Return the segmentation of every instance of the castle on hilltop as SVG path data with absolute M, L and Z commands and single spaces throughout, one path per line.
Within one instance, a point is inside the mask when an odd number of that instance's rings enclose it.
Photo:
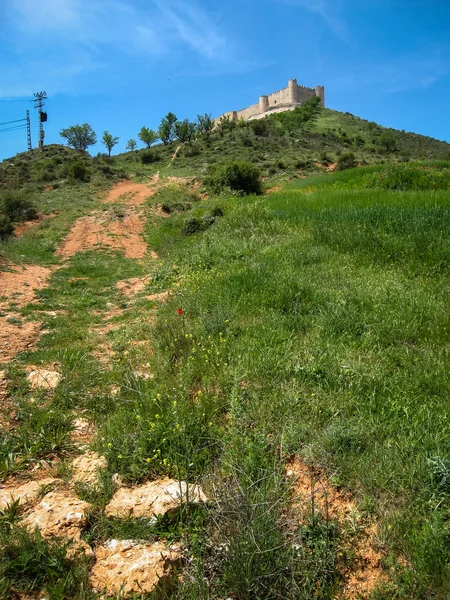
M 296 79 L 290 79 L 287 87 L 267 95 L 260 96 L 258 103 L 238 111 L 230 111 L 220 116 L 216 121 L 223 117 L 228 118 L 234 121 L 242 119 L 247 120 L 259 119 L 275 112 L 280 112 L 292 110 L 306 101 L 316 96 L 321 99 L 321 106 L 325 107 L 325 92 L 323 86 L 317 86 L 313 88 L 298 85 Z

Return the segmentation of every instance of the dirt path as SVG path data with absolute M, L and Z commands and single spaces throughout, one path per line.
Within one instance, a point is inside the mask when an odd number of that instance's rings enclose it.
M 158 188 L 156 187 L 159 182 L 159 175 L 155 175 L 152 180 L 152 188 L 144 184 L 133 183 L 128 181 L 122 181 L 118 183 L 112 188 L 103 202 L 106 204 L 117 203 L 122 203 L 127 205 L 138 206 L 142 205 L 149 197 L 155 194 Z
M 34 300 L 37 291 L 45 287 L 53 269 L 32 265 L 19 267 L 10 265 L 10 271 L 0 271 L 0 364 L 8 363 L 18 353 L 31 347 L 40 335 L 41 324 L 37 322 L 24 322 L 17 315 L 17 311 Z
M 57 253 L 64 258 L 68 258 L 79 252 L 104 248 L 123 251 L 126 257 L 140 259 L 144 258 L 147 253 L 147 246 L 142 237 L 143 225 L 142 205 L 164 185 L 159 183 L 159 175 L 154 175 L 150 185 L 121 181 L 114 186 L 103 201 L 104 204 L 120 204 L 122 208 L 100 213 L 96 212 L 81 218 L 77 220 Z
M 143 224 L 141 216 L 135 211 L 127 211 L 128 215 L 123 213 L 118 216 L 113 213 L 102 214 L 97 213 L 78 219 L 57 253 L 61 257 L 68 258 L 79 252 L 103 248 L 122 250 L 127 258 L 143 259 L 147 252 L 147 246 L 142 238 Z
M 79 252 L 96 249 L 115 249 L 123 251 L 127 258 L 143 259 L 148 252 L 147 246 L 142 237 L 143 227 L 142 204 L 161 187 L 158 174 L 152 178 L 150 185 L 138 184 L 127 181 L 120 182 L 111 189 L 104 201 L 105 204 L 124 204 L 123 210 L 112 210 L 105 213 L 96 212 L 78 219 L 65 239 L 57 253 L 61 257 L 68 258 Z M 19 310 L 34 300 L 37 291 L 45 287 L 54 269 L 34 265 L 22 266 L 7 264 L 1 266 L 0 279 L 0 364 L 5 364 L 12 360 L 17 354 L 33 347 L 41 333 L 42 323 L 34 321 L 26 321 L 18 314 Z M 154 252 L 149 255 L 155 257 Z

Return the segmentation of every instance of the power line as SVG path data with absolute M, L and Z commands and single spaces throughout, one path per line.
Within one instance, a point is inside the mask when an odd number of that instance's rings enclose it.
M 11 121 L 5 122 L 0 123 L 0 126 L 6 125 L 14 123 L 22 122 L 27 120 L 25 117 L 24 119 L 20 119 Z
M 24 129 L 27 127 L 25 123 L 24 125 L 10 127 L 2 129 L 0 129 L 0 132 L 3 132 L 12 131 Z

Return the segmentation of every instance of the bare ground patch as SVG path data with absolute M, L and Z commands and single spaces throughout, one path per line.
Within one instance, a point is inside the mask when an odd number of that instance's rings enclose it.
M 142 277 L 138 277 L 120 281 L 116 284 L 116 288 L 119 292 L 128 297 L 131 297 L 145 290 L 146 287 L 151 280 L 151 276 L 146 276 Z
M 364 519 L 359 512 L 355 502 L 351 495 L 335 488 L 327 479 L 323 473 L 306 465 L 296 456 L 287 464 L 287 475 L 291 480 L 294 510 L 302 517 L 312 511 L 319 512 L 327 518 L 335 519 L 342 527 L 351 522 L 356 532 L 350 541 L 343 542 L 343 550 L 347 545 L 355 557 L 351 568 L 345 567 L 343 574 L 345 584 L 342 598 L 346 600 L 358 600 L 367 597 L 384 576 L 381 561 L 382 555 L 376 547 L 377 531 L 377 524 Z
M 22 266 L 11 266 L 11 271 L 0 271 L 0 364 L 8 362 L 18 353 L 28 349 L 35 343 L 41 332 L 42 323 L 36 322 L 29 322 L 18 319 L 16 314 L 10 312 L 21 308 L 33 301 L 37 291 L 45 286 L 51 273 L 52 269 L 34 265 Z
M 58 253 L 61 257 L 68 258 L 79 252 L 102 248 L 122 250 L 127 258 L 143 259 L 147 252 L 147 246 L 141 236 L 143 229 L 143 223 L 139 214 L 135 212 L 130 212 L 119 219 L 110 213 L 106 215 L 97 213 L 78 219 L 66 238 Z
M 155 194 L 157 188 L 142 184 L 134 183 L 127 181 L 120 181 L 110 191 L 104 201 L 105 204 L 116 203 L 122 203 L 134 206 L 140 206 L 151 196 Z M 159 182 L 159 177 L 152 179 L 152 183 L 155 184 Z

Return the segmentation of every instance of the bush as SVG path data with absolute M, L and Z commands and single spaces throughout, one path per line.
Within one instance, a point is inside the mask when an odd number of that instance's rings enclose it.
M 72 181 L 88 181 L 90 177 L 90 173 L 88 167 L 83 161 L 77 161 L 70 164 L 67 171 L 68 175 L 68 179 Z
M 194 217 L 191 217 L 185 221 L 182 231 L 184 235 L 188 236 L 192 235 L 198 231 L 204 230 L 203 229 L 203 225 L 202 220 Z
M 5 215 L 0 215 L 0 241 L 4 241 L 8 236 L 12 235 L 13 231 L 14 231 L 14 227 L 12 223 L 9 218 Z
M 340 156 L 337 162 L 336 171 L 340 171 L 348 169 L 353 168 L 356 166 L 356 162 L 354 153 L 350 152 L 346 153 L 345 153 Z
M 250 122 L 250 127 L 253 131 L 256 136 L 265 137 L 269 134 L 270 128 L 270 127 L 269 123 L 267 119 L 263 119 L 263 120 L 258 119 Z
M 149 150 L 141 153 L 140 158 L 142 164 L 150 164 L 156 162 L 160 160 L 159 156 L 154 152 L 153 152 Z
M 227 188 L 231 190 L 245 194 L 262 194 L 262 185 L 261 174 L 258 168 L 251 163 L 235 161 L 235 162 L 226 163 L 219 165 L 211 172 L 209 176 L 205 178 L 205 185 L 212 191 L 218 193 Z
M 38 215 L 36 210 L 29 200 L 26 199 L 16 193 L 9 192 L 3 197 L 3 201 L 0 200 L 0 203 L 6 216 L 10 221 L 17 222 L 21 222 L 36 219 Z
M 380 136 L 378 140 L 378 144 L 381 150 L 385 152 L 395 152 L 397 149 L 397 144 L 396 139 L 393 133 L 389 131 L 384 131 Z

